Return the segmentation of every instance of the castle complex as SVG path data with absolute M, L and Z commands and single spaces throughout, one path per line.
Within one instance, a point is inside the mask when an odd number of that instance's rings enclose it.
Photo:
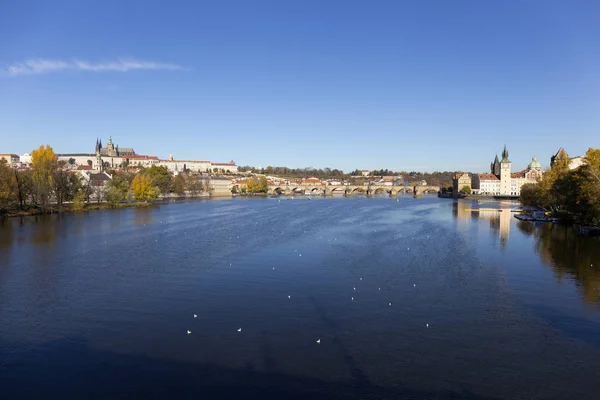
M 175 160 L 171 154 L 168 159 L 160 159 L 156 156 L 144 155 L 137 154 L 133 148 L 121 148 L 113 143 L 112 137 L 110 137 L 106 147 L 103 147 L 102 141 L 97 139 L 95 146 L 94 153 L 83 153 L 57 154 L 58 159 L 74 165 L 81 169 L 87 169 L 101 171 L 106 168 L 115 169 L 122 168 L 126 166 L 135 167 L 148 167 L 153 165 L 162 166 L 173 172 L 180 172 L 187 171 L 202 172 L 213 171 L 216 169 L 220 172 L 233 173 L 237 173 L 237 166 L 233 160 L 228 163 L 214 163 L 210 161 L 202 160 Z

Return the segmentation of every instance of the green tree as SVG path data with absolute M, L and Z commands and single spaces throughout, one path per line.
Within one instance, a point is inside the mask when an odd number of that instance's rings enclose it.
M 70 188 L 71 182 L 69 178 L 69 174 L 65 171 L 61 169 L 57 169 L 52 172 L 52 176 L 54 193 L 55 198 L 58 205 L 61 206 L 64 201 L 68 201 L 71 192 Z
M 171 174 L 167 168 L 163 166 L 152 165 L 151 167 L 144 170 L 144 174 L 151 179 L 151 185 L 159 188 L 160 192 L 164 195 L 168 193 L 171 187 Z
M 112 179 L 107 183 L 105 196 L 107 201 L 113 206 L 128 199 L 130 185 L 126 178 L 119 174 L 114 174 Z
M 85 205 L 86 196 L 84 192 L 80 190 L 76 192 L 74 196 L 72 205 L 72 209 L 76 211 L 80 211 L 84 209 Z
M 10 167 L 9 168 L 5 159 L 0 159 L 0 210 L 6 210 L 10 209 L 17 200 L 18 187 L 15 175 Z
M 30 201 L 35 203 L 35 197 L 33 179 L 33 175 L 31 170 L 19 171 L 15 169 L 14 174 L 17 185 L 17 195 L 20 209 L 23 210 L 26 205 Z
M 68 162 L 71 167 L 73 167 L 75 165 L 76 161 L 74 158 L 69 158 Z
M 465 185 L 467 186 L 464 186 L 461 190 L 462 193 L 467 194 L 471 194 L 472 190 L 471 192 L 471 187 L 469 185 Z
M 186 187 L 192 197 L 196 197 L 204 188 L 199 176 L 191 174 L 189 174 L 186 178 Z
M 520 190 L 520 196 L 519 200 L 521 204 L 528 206 L 540 206 L 540 202 L 542 201 L 543 195 L 542 197 L 541 185 L 537 183 L 535 184 L 531 183 L 527 183 L 522 186 Z
M 186 180 L 182 174 L 179 174 L 173 178 L 171 184 L 171 191 L 179 196 L 183 196 L 185 194 Z

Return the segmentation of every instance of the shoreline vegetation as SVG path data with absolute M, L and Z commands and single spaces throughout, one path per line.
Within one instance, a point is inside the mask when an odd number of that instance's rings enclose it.
M 80 211 L 137 207 L 147 207 L 158 201 L 185 198 L 202 198 L 213 195 L 213 188 L 210 175 L 186 171 L 175 174 L 164 167 L 153 166 L 146 168 L 121 165 L 119 170 L 100 171 L 88 174 L 82 173 L 74 168 L 74 158 L 68 162 L 60 161 L 50 146 L 46 145 L 32 151 L 31 155 L 32 159 L 31 168 L 20 168 L 9 166 L 4 158 L 0 159 L 0 218 Z M 221 193 L 215 191 L 214 195 L 218 197 Z
M 0 217 L 4 217 L 8 218 L 55 214 L 62 213 L 72 213 L 92 211 L 112 209 L 133 208 L 140 208 L 157 206 L 157 203 L 143 202 L 132 202 L 113 204 L 105 202 L 103 203 L 94 203 L 86 204 L 83 209 L 75 209 L 72 204 L 64 204 L 61 206 L 50 207 L 50 209 L 44 210 L 38 207 L 33 207 L 23 210 L 10 210 L 1 214 Z
M 534 184 L 525 184 L 521 189 L 520 203 L 526 206 L 532 206 L 544 211 L 552 218 L 557 218 L 566 222 L 572 222 L 580 226 L 584 226 L 592 229 L 600 227 L 600 149 L 594 149 L 590 148 L 586 153 L 583 164 L 575 169 L 569 167 L 570 160 L 567 154 L 562 148 L 557 154 L 553 161 L 551 168 L 545 173 L 542 180 Z

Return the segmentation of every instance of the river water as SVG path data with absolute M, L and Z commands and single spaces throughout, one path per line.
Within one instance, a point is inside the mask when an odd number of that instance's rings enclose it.
M 513 218 L 514 203 L 454 201 L 426 196 L 422 198 L 342 198 L 305 200 L 239 199 L 171 204 L 149 209 L 126 209 L 0 221 L 0 398 L 111 398 L 294 399 L 599 399 L 600 390 L 600 240 L 575 236 L 570 228 L 558 225 L 524 223 Z

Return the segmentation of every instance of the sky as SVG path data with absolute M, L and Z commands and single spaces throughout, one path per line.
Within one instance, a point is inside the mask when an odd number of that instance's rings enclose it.
M 133 147 L 138 154 L 227 162 L 233 159 L 239 165 L 363 169 L 487 172 L 494 157 L 506 143 L 514 169 L 524 169 L 534 155 L 545 166 L 561 146 L 573 157 L 600 145 L 600 1 L 495 1 L 431 0 L 355 1 L 351 0 L 197 1 L 59 1 L 0 0 L 0 153 L 23 154 L 42 144 L 50 144 L 57 153 L 92 152 L 97 137 L 105 144 L 110 136 L 120 147 Z

